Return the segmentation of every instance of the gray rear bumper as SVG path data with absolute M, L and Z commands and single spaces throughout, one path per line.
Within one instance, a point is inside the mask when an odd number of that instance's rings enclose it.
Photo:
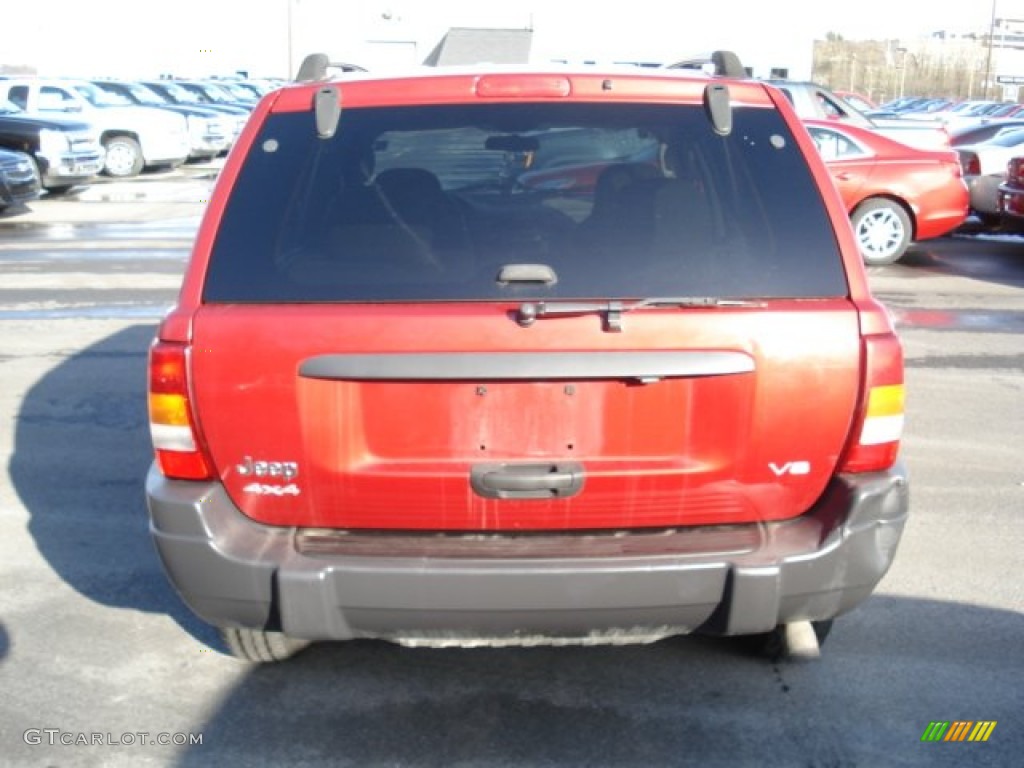
M 798 519 L 775 523 L 618 534 L 536 534 L 472 537 L 375 533 L 302 532 L 256 524 L 240 513 L 217 483 L 168 481 L 152 468 L 146 481 L 151 530 L 166 573 L 192 611 L 211 624 L 282 630 L 291 637 L 314 639 L 382 638 L 410 644 L 523 644 L 537 642 L 637 642 L 696 631 L 724 634 L 757 633 L 791 621 L 827 619 L 849 610 L 866 598 L 889 569 L 908 513 L 908 486 L 901 466 L 889 472 L 835 479 L 814 509 Z

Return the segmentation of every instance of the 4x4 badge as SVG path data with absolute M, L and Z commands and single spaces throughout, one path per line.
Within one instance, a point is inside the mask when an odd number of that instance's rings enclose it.
M 271 485 L 253 482 L 247 485 L 242 489 L 244 493 L 260 495 L 281 496 L 291 495 L 292 496 L 298 496 L 301 492 L 297 485 L 293 483 L 285 486 Z

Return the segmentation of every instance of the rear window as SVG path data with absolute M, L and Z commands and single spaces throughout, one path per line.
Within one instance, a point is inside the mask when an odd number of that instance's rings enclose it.
M 819 191 L 789 130 L 774 109 L 736 108 L 730 136 L 715 135 L 702 107 L 673 105 L 516 103 L 343 110 L 335 137 L 318 139 L 312 112 L 271 114 L 246 158 L 215 237 L 204 293 L 206 302 L 348 302 L 521 300 L 525 298 L 639 298 L 673 296 L 711 296 L 729 298 L 808 298 L 846 295 L 846 283 L 837 243 Z M 541 266 L 509 271 L 508 265 Z M 514 272 L 528 279 L 503 280 Z

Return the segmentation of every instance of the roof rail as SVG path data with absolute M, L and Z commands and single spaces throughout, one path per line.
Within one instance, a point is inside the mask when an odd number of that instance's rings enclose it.
M 690 69 L 701 70 L 713 75 L 734 78 L 746 78 L 748 75 L 736 53 L 728 50 L 715 50 L 708 56 L 700 56 L 666 65 L 666 68 L 675 69 Z
M 745 78 L 747 74 L 737 54 L 734 52 L 726 50 L 717 50 L 712 53 L 712 62 L 714 65 L 716 75 L 734 78 Z
M 359 65 L 342 62 L 332 62 L 325 53 L 314 53 L 306 56 L 301 65 L 295 78 L 295 82 L 312 82 L 327 79 L 328 69 L 337 69 L 343 72 L 366 72 L 367 70 Z

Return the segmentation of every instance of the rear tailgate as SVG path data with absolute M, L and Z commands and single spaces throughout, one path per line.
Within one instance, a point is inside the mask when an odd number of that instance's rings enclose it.
M 217 471 L 235 503 L 251 518 L 269 524 L 338 528 L 473 530 L 588 529 L 735 523 L 784 519 L 803 513 L 820 495 L 844 446 L 857 403 L 860 355 L 857 311 L 847 299 L 770 301 L 765 309 L 642 309 L 624 316 L 622 333 L 607 333 L 598 314 L 543 319 L 529 328 L 513 321 L 515 305 L 486 303 L 269 306 L 206 305 L 194 319 L 192 357 L 195 409 Z

